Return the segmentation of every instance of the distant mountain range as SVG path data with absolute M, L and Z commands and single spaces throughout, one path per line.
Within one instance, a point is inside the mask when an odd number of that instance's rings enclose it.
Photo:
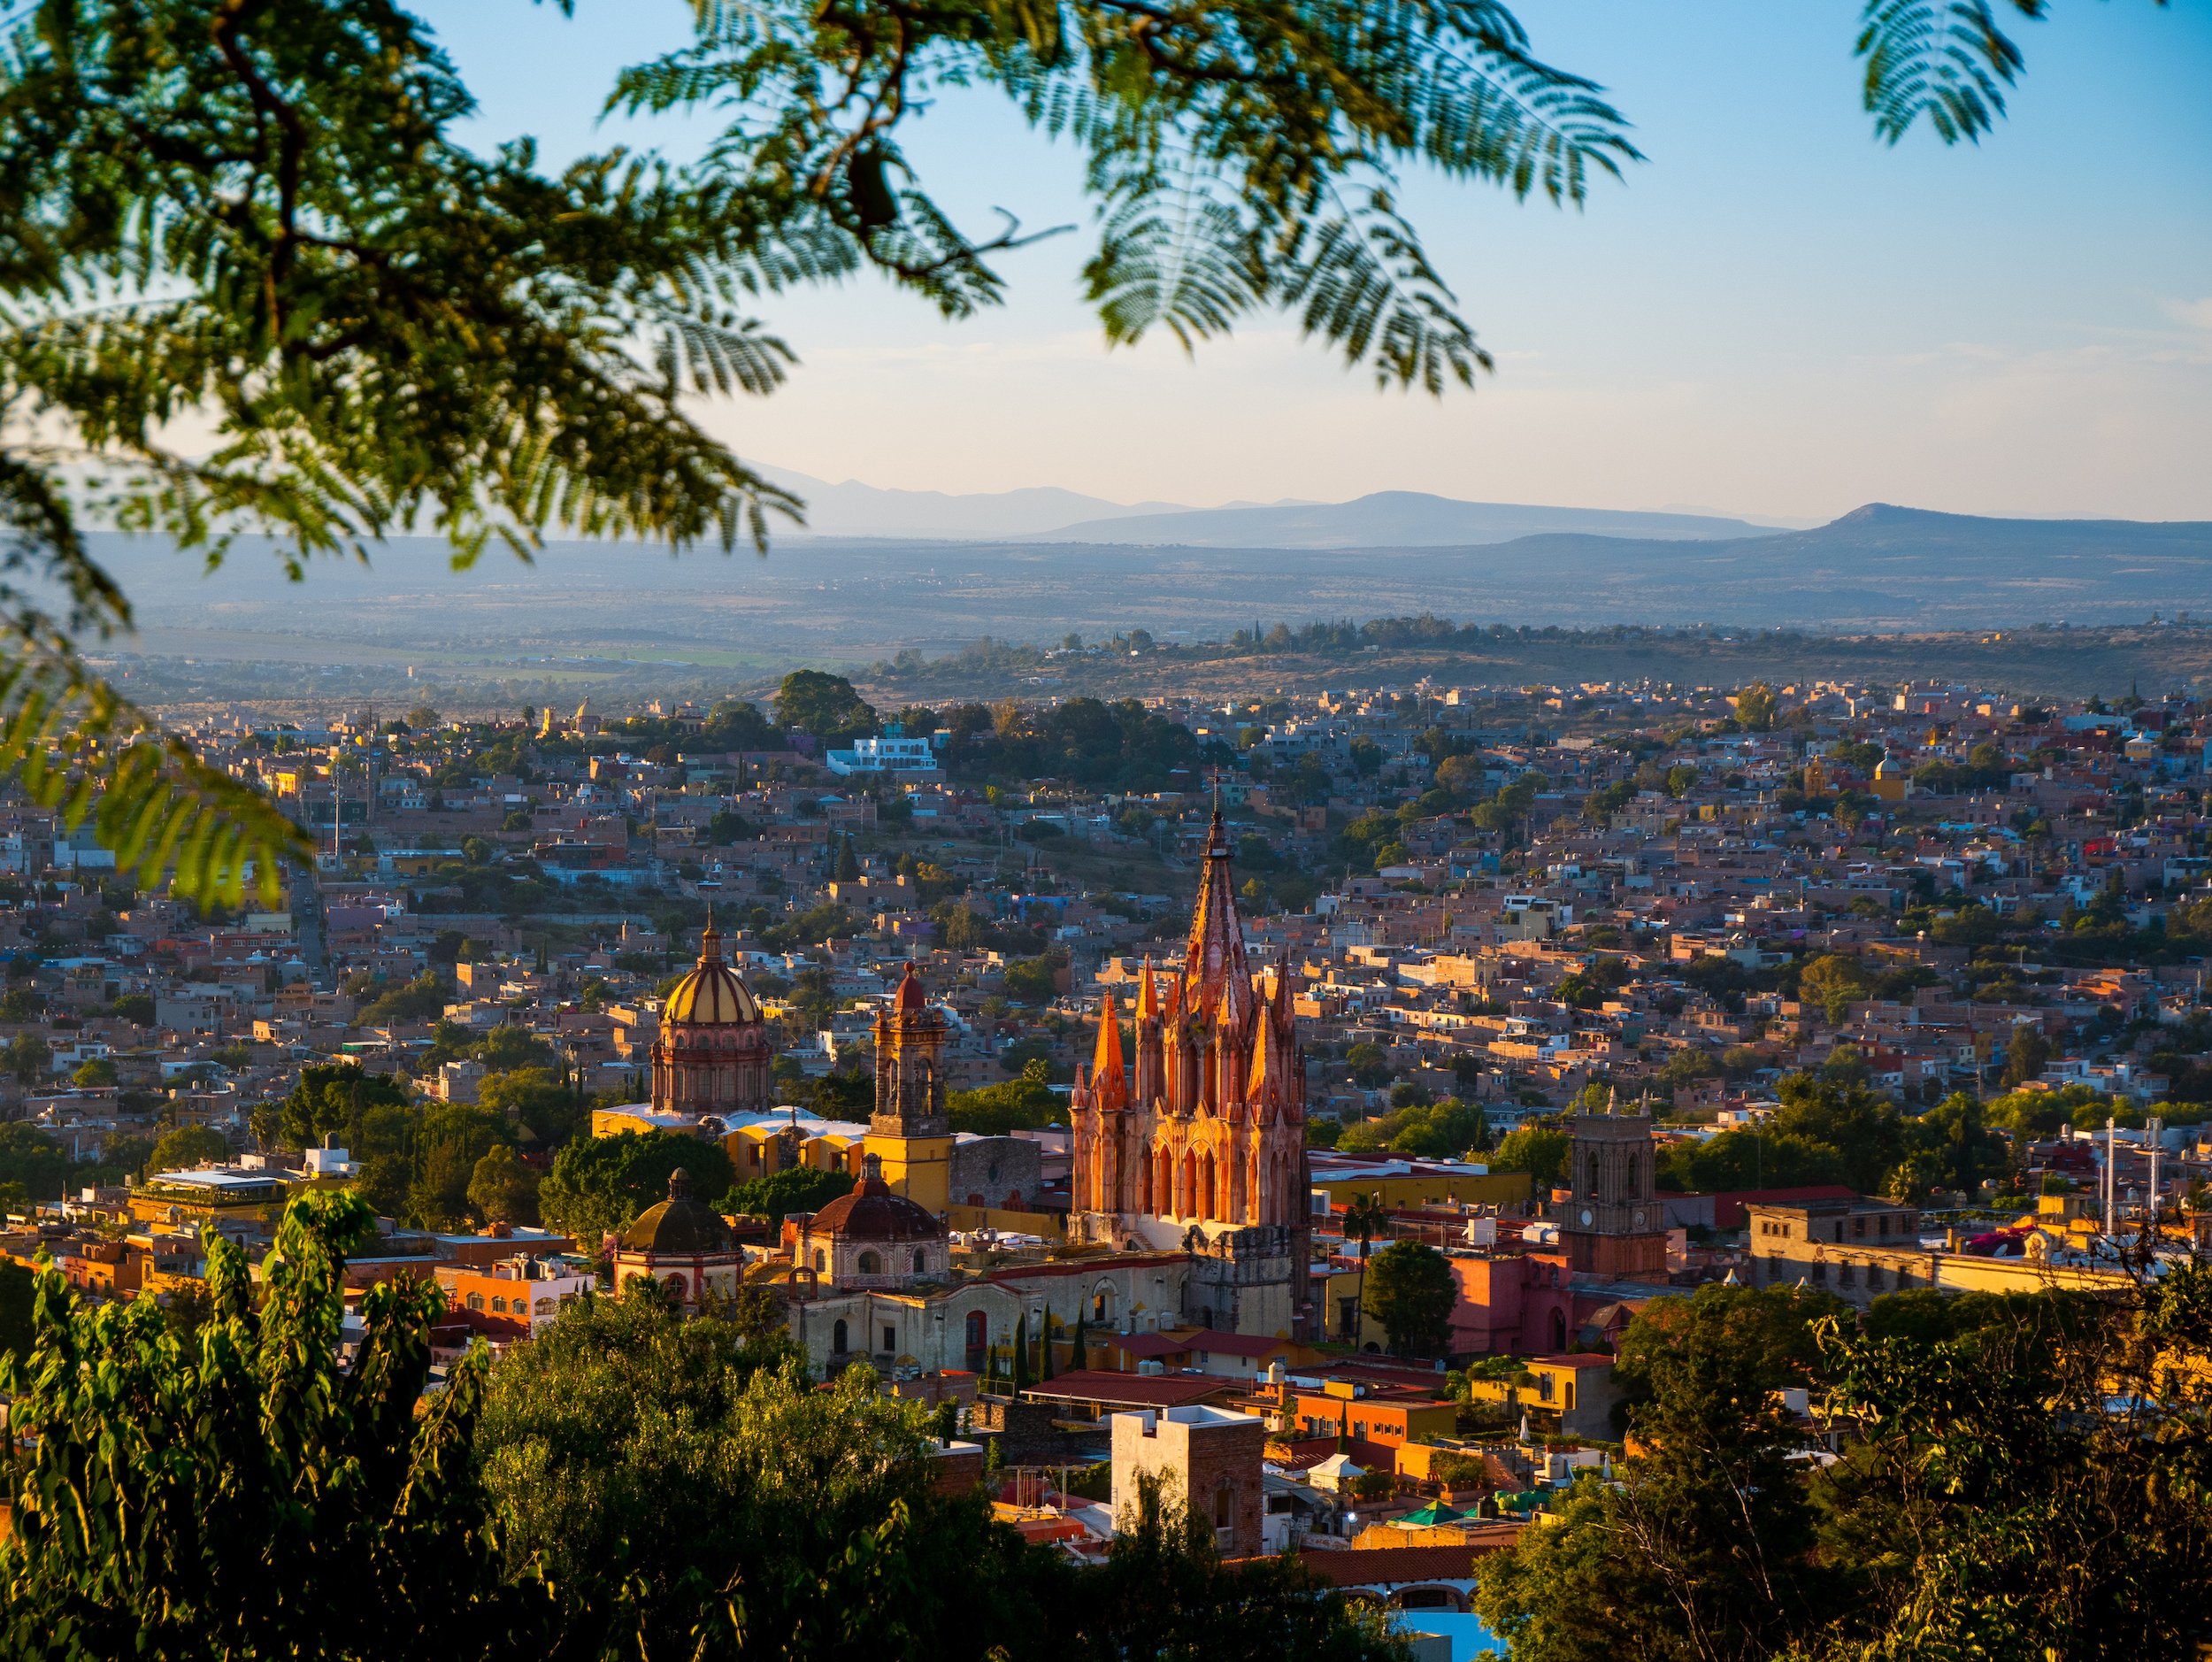
M 1225 639 L 1240 627 L 1432 612 L 1465 621 L 1571 625 L 1711 623 L 1843 633 L 2018 627 L 2032 623 L 2117 624 L 2212 611 L 2212 524 L 1998 519 L 1871 504 L 1811 531 L 1755 532 L 1696 537 L 1552 531 L 1502 541 L 1375 546 L 1066 542 L 1057 534 L 958 541 L 918 536 L 780 541 L 765 558 L 570 542 L 548 548 L 533 566 L 490 552 L 469 573 L 452 573 L 442 544 L 403 538 L 377 551 L 373 565 L 319 561 L 302 584 L 272 581 L 267 550 L 242 542 L 216 573 L 152 541 L 98 535 L 93 544 L 135 602 L 142 652 L 273 663 L 528 661 L 609 657 L 643 666 L 871 662 L 913 648 L 935 656 L 986 636 L 1041 643 L 1142 627 L 1164 639 Z
M 1538 534 L 1576 534 L 1663 541 L 1717 540 L 1758 536 L 1776 528 L 1722 517 L 1469 502 L 1422 493 L 1396 491 L 1370 494 L 1344 503 L 1228 506 L 1207 510 L 1148 510 L 1070 524 L 1033 540 L 1068 542 L 1214 548 L 1327 549 L 1473 546 L 1502 543 Z
M 788 470 L 764 466 L 759 471 L 806 502 L 808 535 L 840 537 L 895 537 L 964 540 L 1035 536 L 1077 521 L 1134 513 L 1188 512 L 1176 504 L 1153 502 L 1124 504 L 1054 487 L 1029 488 L 998 493 L 964 495 L 878 488 L 851 479 L 835 484 Z
M 977 495 L 887 489 L 851 481 L 833 484 L 787 470 L 764 468 L 763 473 L 806 500 L 809 536 L 972 541 L 1017 540 L 1133 546 L 1323 548 L 1469 546 L 1502 542 L 1533 534 L 1580 534 L 1665 540 L 1718 539 L 1758 535 L 1778 527 L 1718 516 L 1479 503 L 1416 492 L 1377 492 L 1342 503 L 1235 503 L 1203 509 L 1156 502 L 1123 504 L 1052 487 Z

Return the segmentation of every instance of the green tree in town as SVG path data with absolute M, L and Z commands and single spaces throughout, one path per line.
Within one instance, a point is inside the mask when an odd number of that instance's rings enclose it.
M 814 670 L 796 670 L 785 676 L 776 697 L 777 719 L 785 727 L 797 728 L 813 736 L 823 747 L 833 746 L 875 731 L 876 712 L 861 698 L 846 678 Z
M 1824 954 L 1810 959 L 1800 973 L 1801 998 L 1819 1007 L 1832 1026 L 1840 1026 L 1847 1019 L 1849 1004 L 1874 996 L 1874 985 L 1855 958 L 1845 954 Z
M 426 972 L 407 982 L 386 991 L 356 1012 L 356 1024 L 365 1027 L 414 1025 L 432 1021 L 442 1014 L 452 996 L 443 981 L 433 973 Z
M 469 1192 L 480 1162 L 494 1148 L 506 1145 L 511 1135 L 504 1120 L 480 1106 L 464 1104 L 426 1104 L 417 1127 L 413 1178 L 406 1203 L 406 1214 L 415 1221 L 437 1229 L 462 1228 L 475 1221 Z
M 40 1274 L 30 1348 L 10 1366 L 10 1433 L 26 1454 L 11 1466 L 12 1535 L 0 1548 L 0 1652 L 13 1657 L 369 1658 L 432 1652 L 457 1658 L 510 1656 L 539 1628 L 535 1589 L 503 1585 L 470 1446 L 485 1387 L 480 1353 L 454 1366 L 442 1391 L 424 1398 L 442 1295 L 433 1282 L 379 1282 L 361 1300 L 365 1333 L 349 1367 L 338 1358 L 345 1254 L 374 1224 L 359 1198 L 335 1190 L 303 1196 L 288 1212 L 258 1281 L 235 1243 L 208 1231 L 210 1315 L 195 1339 L 181 1338 L 150 1297 L 97 1308 L 82 1304 L 52 1271 Z
M 1755 681 L 1740 689 L 1735 696 L 1735 721 L 1747 731 L 1765 732 L 1773 729 L 1778 713 L 1778 702 L 1772 688 L 1765 681 Z
M 850 1173 L 795 1165 L 745 1181 L 730 1190 L 721 1204 L 724 1211 L 766 1217 L 772 1224 L 780 1225 L 786 1216 L 793 1212 L 813 1212 L 853 1189 L 854 1180 Z
M 505 1072 L 487 1073 L 478 1083 L 478 1105 L 505 1121 L 524 1145 L 538 1149 L 557 1149 L 588 1129 L 590 1106 L 560 1070 L 541 1066 L 522 1066 Z
M 534 1226 L 538 1221 L 539 1175 L 522 1160 L 511 1146 L 499 1142 L 486 1149 L 472 1171 L 465 1195 L 468 1206 L 477 1215 L 488 1221 Z
M 1365 1273 L 1363 1309 L 1386 1329 L 1391 1351 L 1402 1357 L 1440 1357 L 1449 1350 L 1449 1318 L 1459 1292 L 1445 1256 L 1424 1243 L 1399 1239 L 1378 1253 Z
M 1536 1188 L 1541 1191 L 1555 1185 L 1565 1167 L 1571 1140 L 1566 1132 L 1530 1126 L 1519 1127 L 1502 1138 L 1487 1161 L 1494 1171 L 1528 1171 Z
M 562 1149 L 539 1189 L 539 1207 L 546 1225 L 575 1236 L 587 1250 L 595 1250 L 602 1234 L 624 1229 L 640 1212 L 666 1198 L 671 1173 L 680 1167 L 689 1173 L 694 1194 L 718 1196 L 732 1188 L 732 1173 L 726 1155 L 718 1144 L 666 1131 L 652 1130 L 641 1133 L 577 1139 Z
M 1824 1482 L 1828 1554 L 1852 1569 L 1854 1597 L 1845 1618 L 1804 1647 L 1815 1657 L 1977 1655 L 2007 1662 L 2035 1662 L 2055 1654 L 2095 1662 L 2179 1661 L 2196 1653 L 2208 1633 L 2201 1587 L 2212 1566 L 2212 1519 L 2203 1501 L 2208 1427 L 2212 1412 L 2212 1268 L 2200 1262 L 2175 1263 L 2101 1299 L 2059 1291 L 2007 1298 L 1896 1293 L 1878 1300 L 1863 1327 L 1837 1320 L 1823 1330 L 1830 1407 L 1859 1434 Z
M 44 1038 L 37 1034 L 19 1033 L 0 1049 L 0 1067 L 19 1085 L 28 1086 L 46 1077 L 51 1069 L 51 1055 Z
M 155 1144 L 146 1163 L 148 1172 L 187 1170 L 204 1164 L 219 1163 L 229 1158 L 229 1145 L 222 1135 L 210 1127 L 180 1127 L 165 1134 Z
M 798 1657 L 935 1656 L 983 1658 L 1002 1645 L 1026 1656 L 1043 1618 L 1019 1589 L 1029 1552 L 1011 1533 L 990 1526 L 980 1497 L 937 1494 L 927 1409 L 881 1394 L 871 1371 L 856 1366 L 823 1389 L 811 1387 L 785 1340 L 752 1338 L 715 1317 L 683 1320 L 649 1296 L 579 1304 L 498 1371 L 485 1412 L 480 1447 L 485 1481 L 503 1518 L 511 1566 L 542 1574 L 560 1597 L 566 1646 L 577 1656 Z
M 1359 1266 L 1356 1291 L 1356 1307 L 1365 1310 L 1366 1273 L 1373 1238 L 1389 1227 L 1390 1214 L 1379 1192 L 1355 1196 L 1346 1208 L 1340 1225 L 1346 1240 L 1357 1241 Z M 1346 1335 L 1356 1342 L 1357 1333 Z
M 1480 1565 L 1475 1608 L 1529 1662 L 1598 1662 L 1608 1657 L 1720 1658 L 1738 1662 L 1778 1654 L 1828 1612 L 1832 1595 L 1815 1549 L 1815 1512 L 1794 1458 L 1809 1440 L 1773 1393 L 1785 1386 L 1810 1384 L 1818 1349 L 1813 1323 L 1836 1307 L 1825 1297 L 1706 1285 L 1692 1297 L 1655 1300 L 1624 1335 L 1616 1372 L 1628 1398 L 1627 1427 L 1637 1451 L 1619 1466 L 1620 1490 L 1586 1480 L 1563 1510 L 1558 1526 L 1527 1532 L 1514 1550 Z

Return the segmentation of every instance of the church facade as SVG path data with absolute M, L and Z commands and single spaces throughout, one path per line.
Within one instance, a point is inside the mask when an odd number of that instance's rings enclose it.
M 1235 901 L 1227 838 L 1217 809 L 1209 832 L 1199 894 L 1180 970 L 1156 975 L 1148 962 L 1132 1012 L 1133 1058 L 1125 1056 L 1119 1006 L 1110 993 L 1102 1002 L 1094 1065 L 1079 1075 L 1071 1096 L 1073 1190 L 1070 1240 L 1137 1252 L 1181 1249 L 1192 1258 L 1183 1315 L 1202 1327 L 1273 1336 L 1305 1337 L 1310 1330 L 1310 1178 L 1305 1143 L 1305 1072 L 1286 973 L 1258 976 L 1250 969 Z

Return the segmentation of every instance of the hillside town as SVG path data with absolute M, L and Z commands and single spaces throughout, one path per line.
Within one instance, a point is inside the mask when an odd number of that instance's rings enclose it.
M 1477 1562 L 1624 1450 L 1615 1354 L 1640 1311 L 1703 1285 L 1814 1288 L 1862 1311 L 1883 1293 L 2093 1289 L 2212 1243 L 2212 1025 L 2203 981 L 2212 943 L 2211 711 L 2180 698 L 2045 709 L 1955 686 L 1379 688 L 1227 704 L 1064 703 L 876 711 L 839 677 L 796 673 L 774 703 L 466 720 L 357 712 L 319 724 L 208 719 L 194 736 L 209 763 L 261 786 L 319 840 L 280 911 L 214 913 L 119 888 L 93 836 L 19 804 L 0 820 L 6 1255 L 57 1266 L 84 1296 L 204 1307 L 211 1230 L 260 1265 L 292 1198 L 334 1188 L 370 1198 L 379 1238 L 345 1266 L 349 1304 L 382 1282 L 435 1283 L 446 1295 L 439 1358 L 523 1343 L 580 1299 L 644 1279 L 688 1312 L 750 1310 L 829 1376 L 864 1361 L 895 1394 L 947 1409 L 947 1481 L 991 1481 L 999 1512 L 1033 1541 L 1101 1555 L 1139 1478 L 1170 1469 L 1235 1558 L 1295 1550 L 1326 1581 L 1404 1611 L 1468 1611 Z

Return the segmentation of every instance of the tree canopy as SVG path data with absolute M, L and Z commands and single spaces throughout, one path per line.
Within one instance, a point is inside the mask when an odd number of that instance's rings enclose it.
M 1449 1350 L 1449 1317 L 1457 1297 L 1457 1287 L 1444 1255 L 1424 1243 L 1400 1239 L 1385 1247 L 1366 1266 L 1363 1308 L 1387 1331 L 1391 1351 L 1403 1357 L 1439 1357 Z
M 531 1601 L 494 1577 L 492 1529 L 469 1451 L 484 1388 L 483 1358 L 465 1358 L 429 1398 L 430 1331 L 443 1303 L 435 1284 L 403 1280 L 376 1284 L 361 1300 L 365 1335 L 349 1368 L 338 1357 L 344 1252 L 374 1221 L 366 1204 L 345 1192 L 319 1192 L 294 1204 L 257 1285 L 238 1245 L 208 1230 L 210 1317 L 196 1338 L 182 1337 L 150 1298 L 96 1307 L 80 1303 L 56 1271 L 39 1273 L 33 1341 L 10 1365 L 10 1434 L 30 1451 L 12 1467 L 12 1533 L 0 1547 L 0 1650 L 15 1657 L 163 1658 L 508 1654 Z
M 721 1196 L 732 1188 L 733 1173 L 726 1154 L 718 1144 L 656 1128 L 641 1133 L 575 1139 L 562 1149 L 538 1189 L 539 1208 L 547 1225 L 574 1236 L 589 1250 L 603 1234 L 625 1228 L 641 1212 L 666 1198 L 670 1175 L 680 1167 L 688 1172 L 695 1195 Z

